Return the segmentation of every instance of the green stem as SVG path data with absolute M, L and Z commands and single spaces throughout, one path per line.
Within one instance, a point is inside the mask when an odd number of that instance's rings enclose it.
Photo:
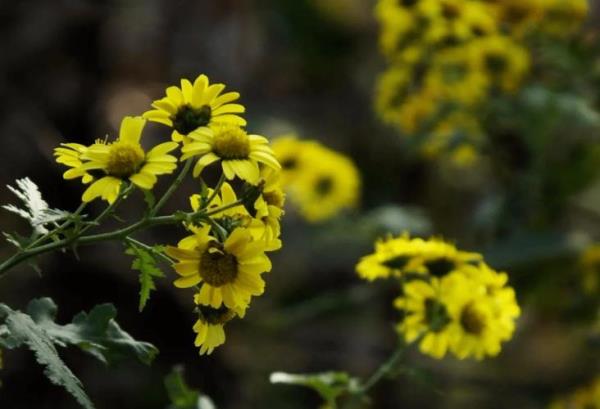
M 222 186 L 225 181 L 225 177 L 224 173 L 221 173 L 221 175 L 212 193 L 208 198 L 205 204 L 205 207 L 208 207 L 212 201 L 217 195 L 220 191 Z
M 47 240 L 47 239 L 60 233 L 73 223 L 74 219 L 79 216 L 86 206 L 87 204 L 86 202 L 82 202 L 79 207 L 75 211 L 75 212 L 70 215 L 68 219 L 54 229 L 54 230 L 50 231 L 37 239 L 24 248 L 27 249 L 34 247 L 42 243 Z
M 80 231 L 80 233 L 74 237 L 78 237 L 84 234 L 85 232 L 98 225 L 114 212 L 115 209 L 119 206 L 122 201 L 133 189 L 133 185 L 131 184 L 124 187 L 126 188 L 121 188 L 118 196 L 115 201 L 108 206 L 92 221 L 88 225 L 83 227 Z
M 181 184 L 188 173 L 190 169 L 193 162 L 192 157 L 186 161 L 184 166 L 174 181 L 152 209 L 151 208 L 150 215 L 155 216 Z
M 399 362 L 403 356 L 406 350 L 406 346 L 404 343 L 400 343 L 394 352 L 371 376 L 359 389 L 361 394 L 365 394 L 382 379 L 389 375 Z
M 130 243 L 134 245 L 145 249 L 146 250 L 159 257 L 165 262 L 170 265 L 173 264 L 173 259 L 172 259 L 162 252 L 157 250 L 153 247 L 146 244 L 131 237 L 125 237 L 125 241 Z

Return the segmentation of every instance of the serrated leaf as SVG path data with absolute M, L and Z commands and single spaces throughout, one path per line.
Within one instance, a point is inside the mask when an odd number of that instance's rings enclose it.
M 161 246 L 154 246 L 151 251 L 134 244 L 135 243 L 127 242 L 128 247 L 125 253 L 135 257 L 132 263 L 131 268 L 140 272 L 139 278 L 140 286 L 139 312 L 143 311 L 152 291 L 156 289 L 154 281 L 155 278 L 165 278 L 164 274 L 157 265 L 159 261 L 156 258 L 155 254 L 162 254 L 165 249 Z
M 270 375 L 270 383 L 280 383 L 307 387 L 314 390 L 327 402 L 333 402 L 341 395 L 347 392 L 351 392 L 358 389 L 358 383 L 357 379 L 350 377 L 346 372 L 328 372 L 312 374 L 293 374 L 282 372 L 275 372 Z
M 75 316 L 70 324 L 60 325 L 55 323 L 57 307 L 50 298 L 32 299 L 27 308 L 27 313 L 32 317 L 33 321 L 51 336 L 55 344 L 65 347 L 70 345 L 75 346 L 90 354 L 104 363 L 111 364 L 129 356 L 134 356 L 143 363 L 149 365 L 158 353 L 157 348 L 148 343 L 135 340 L 127 332 L 123 331 L 115 320 L 117 312 L 113 304 L 103 304 L 95 306 L 89 313 L 81 312 Z
M 94 406 L 84 390 L 80 381 L 63 362 L 60 358 L 54 345 L 52 337 L 43 329 L 33 321 L 31 317 L 19 311 L 14 311 L 2 303 L 0 307 L 6 317 L 6 328 L 10 334 L 9 338 L 13 340 L 16 344 L 26 344 L 34 353 L 38 362 L 45 367 L 44 373 L 52 383 L 64 387 L 85 409 L 93 409 Z M 11 344 L 1 343 L 3 347 L 9 348 Z
M 183 369 L 180 367 L 176 367 L 164 378 L 165 387 L 171 403 L 168 409 L 216 409 L 215 405 L 209 397 L 200 393 L 201 392 L 191 389 L 187 384 L 183 376 Z
M 66 219 L 72 213 L 62 210 L 50 208 L 42 196 L 37 185 L 27 177 L 16 181 L 17 188 L 7 185 L 8 189 L 12 192 L 25 204 L 23 209 L 17 207 L 13 205 L 4 205 L 2 208 L 27 220 L 31 225 L 37 234 L 44 234 L 48 232 L 44 225 Z

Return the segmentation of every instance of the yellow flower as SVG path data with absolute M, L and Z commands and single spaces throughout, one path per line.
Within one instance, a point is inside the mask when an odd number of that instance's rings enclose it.
M 417 22 L 414 12 L 415 4 L 419 1 L 409 2 L 405 5 L 397 0 L 380 0 L 375 7 L 375 15 L 381 26 L 381 33 L 379 39 L 380 47 L 384 55 L 391 58 L 396 54 L 404 43 L 410 32 L 416 28 Z
M 394 301 L 394 306 L 402 311 L 404 316 L 397 328 L 398 332 L 402 334 L 405 340 L 410 343 L 421 337 L 419 348 L 422 353 L 440 359 L 446 355 L 450 341 L 448 333 L 449 323 L 449 317 L 446 308 L 441 299 L 441 294 L 447 290 L 447 284 L 445 279 L 432 278 L 431 282 L 417 280 L 406 283 L 403 287 L 403 295 Z
M 276 250 L 281 247 L 281 241 L 278 239 L 281 233 L 280 220 L 284 213 L 285 195 L 281 188 L 280 179 L 281 172 L 277 172 L 270 168 L 263 168 L 261 172 L 262 190 L 261 194 L 254 203 L 255 216 L 248 227 L 252 233 L 255 239 L 264 241 L 267 245 L 268 251 Z
M 265 243 L 258 241 L 253 241 L 252 236 L 248 230 L 240 227 L 234 229 L 223 243 L 219 242 L 216 238 L 210 235 L 210 225 L 200 228 L 192 228 L 195 234 L 181 240 L 176 247 L 169 246 L 166 251 L 168 255 L 178 261 L 174 266 L 175 270 L 181 277 L 174 282 L 175 286 L 181 288 L 187 288 L 201 285 L 200 290 L 195 296 L 195 302 L 200 305 L 208 305 L 217 309 L 223 305 L 234 310 L 244 309 L 248 306 L 251 297 L 263 294 L 265 283 L 260 274 L 271 270 L 271 262 L 264 253 Z
M 423 34 L 423 41 L 427 44 L 445 46 L 454 46 L 462 43 L 476 36 L 495 30 L 495 25 L 491 14 L 487 8 L 474 1 L 468 0 L 423 0 L 420 5 L 419 9 L 422 15 L 427 19 L 428 23 Z
M 478 262 L 482 260 L 482 255 L 474 252 L 467 252 L 457 249 L 456 246 L 441 239 L 433 237 L 426 241 L 421 247 L 420 253 L 415 255 L 416 260 L 422 267 L 425 272 L 433 276 L 440 277 L 444 276 L 455 270 L 460 269 L 462 266 Z
M 483 138 L 483 131 L 477 118 L 473 115 L 463 110 L 453 112 L 436 124 L 435 128 L 431 132 L 421 148 L 424 156 L 430 159 L 438 158 L 446 153 L 452 152 L 462 146 L 470 146 L 480 142 Z
M 540 25 L 541 32 L 559 37 L 567 36 L 579 29 L 583 20 L 587 17 L 589 10 L 588 0 L 547 0 L 544 5 L 544 15 Z
M 499 19 L 510 29 L 512 34 L 519 36 L 526 34 L 535 27 L 542 17 L 544 9 L 543 4 L 545 0 L 503 0 L 498 2 L 499 10 Z
M 225 341 L 224 325 L 236 316 L 235 312 L 226 307 L 214 308 L 207 306 L 197 306 L 198 320 L 192 328 L 197 335 L 195 339 L 195 346 L 200 348 L 199 352 L 201 356 L 205 354 L 210 355 L 216 347 L 222 345 Z
M 240 204 L 236 206 L 230 207 L 211 216 L 220 224 L 229 228 L 242 227 L 247 228 L 255 240 L 264 242 L 265 246 L 265 251 L 272 251 L 280 249 L 282 245 L 278 238 L 280 233 L 279 219 L 283 213 L 282 209 L 275 209 L 265 202 L 261 195 L 256 202 L 264 203 L 267 207 L 257 210 L 253 218 L 244 205 Z M 212 200 L 207 210 L 212 211 L 222 207 L 227 207 L 238 201 L 237 195 L 229 183 L 224 182 L 219 193 Z M 196 193 L 190 197 L 192 209 L 196 212 L 202 208 L 202 197 Z M 277 192 L 267 191 L 267 200 L 276 199 Z M 213 191 L 209 188 L 208 196 L 212 195 Z M 266 189 L 273 188 L 267 184 Z M 271 168 L 265 168 L 264 172 Z
M 280 177 L 282 186 L 285 188 L 289 187 L 293 182 L 297 175 L 301 173 L 305 165 L 305 161 L 304 148 L 312 143 L 311 142 L 299 140 L 294 135 L 284 135 L 273 140 L 272 148 L 275 156 L 281 165 Z
M 194 177 L 198 176 L 205 167 L 220 160 L 225 177 L 230 180 L 236 176 L 252 184 L 259 183 L 259 162 L 278 171 L 281 167 L 275 156 L 267 139 L 259 135 L 249 134 L 239 126 L 233 125 L 217 125 L 213 126 L 200 128 L 188 134 L 190 141 L 182 147 L 182 160 L 192 157 L 200 156 L 193 170 Z
M 427 240 L 420 238 L 410 238 L 409 234 L 405 233 L 397 237 L 390 237 L 375 242 L 375 252 L 362 258 L 356 266 L 357 272 L 361 278 L 371 281 L 380 278 L 399 277 L 404 273 L 416 273 L 429 274 L 436 277 L 441 277 L 466 264 L 477 262 L 481 260 L 481 254 L 461 251 L 451 244 L 437 238 L 431 238 Z
M 469 57 L 468 52 L 468 48 L 460 47 L 456 47 L 440 51 L 434 56 L 430 70 L 425 74 L 424 87 L 443 101 L 454 102 L 467 106 L 471 106 L 480 102 L 486 97 L 489 83 L 488 77 L 485 74 Z
M 447 283 L 447 287 L 441 296 L 451 320 L 448 329 L 451 351 L 460 359 L 471 357 L 480 360 L 487 356 L 497 356 L 501 349 L 501 342 L 510 338 L 514 330 L 514 321 L 520 312 L 511 288 L 498 288 L 490 293 L 487 286 L 477 279 L 460 271 L 454 271 L 442 279 Z
M 81 176 L 84 183 L 89 183 L 92 179 L 88 172 L 97 172 L 101 174 L 84 192 L 82 198 L 83 202 L 89 202 L 99 197 L 111 203 L 115 201 L 119 193 L 122 182 L 127 180 L 142 189 L 148 190 L 152 188 L 157 180 L 157 175 L 172 173 L 176 168 L 177 159 L 167 153 L 178 147 L 176 143 L 170 142 L 159 144 L 146 153 L 141 146 L 140 139 L 146 121 L 140 117 L 125 117 L 122 122 L 118 139 L 113 143 L 98 142 L 88 147 L 70 144 L 69 148 L 76 152 L 72 157 L 68 158 L 67 152 L 58 147 L 55 153 L 61 162 L 74 168 L 64 174 L 65 178 L 77 177 Z
M 82 183 L 86 184 L 91 182 L 94 179 L 92 175 L 87 172 L 82 166 L 83 163 L 81 159 L 82 154 L 86 151 L 87 147 L 83 145 L 75 143 L 64 143 L 59 147 L 54 149 L 54 154 L 57 163 L 63 164 L 71 168 L 63 173 L 63 178 L 67 180 L 71 179 L 82 178 Z
M 513 92 L 517 90 L 530 67 L 530 57 L 528 51 L 510 37 L 501 35 L 496 35 L 477 39 L 470 43 L 469 50 L 473 63 L 477 66 L 479 70 L 487 75 L 496 86 L 506 92 Z
M 379 240 L 375 244 L 375 250 L 372 254 L 362 257 L 356 267 L 356 270 L 360 277 L 369 281 L 381 278 L 398 277 L 403 273 L 414 272 L 424 272 L 421 260 L 418 256 L 422 255 L 425 249 L 428 245 L 426 241 L 420 238 L 411 238 L 406 232 L 397 238 L 389 237 Z
M 310 161 L 310 166 L 304 167 L 290 190 L 290 195 L 298 207 L 300 214 L 310 222 L 319 222 L 335 216 L 342 210 L 355 207 L 358 203 L 360 191 L 360 176 L 357 169 L 352 161 L 343 155 L 317 144 L 312 144 L 305 147 L 303 153 Z
M 197 77 L 193 84 L 187 79 L 181 79 L 181 87 L 171 86 L 166 89 L 166 96 L 161 99 L 154 101 L 152 105 L 155 109 L 143 113 L 144 118 L 173 128 L 172 139 L 177 142 L 184 141 L 187 135 L 199 128 L 217 124 L 226 124 L 240 126 L 245 126 L 246 121 L 238 115 L 245 112 L 244 106 L 232 102 L 237 100 L 240 95 L 236 92 L 229 92 L 221 94 L 226 86 L 218 83 L 210 85 L 207 76 L 203 74 Z

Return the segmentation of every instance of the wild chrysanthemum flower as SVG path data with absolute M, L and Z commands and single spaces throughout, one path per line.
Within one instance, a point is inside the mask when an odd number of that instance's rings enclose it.
M 265 283 L 260 274 L 271 270 L 271 263 L 268 257 L 264 254 L 265 244 L 260 241 L 254 241 L 251 234 L 247 229 L 238 227 L 231 232 L 224 243 L 219 242 L 216 238 L 210 235 L 211 226 L 205 226 L 201 228 L 192 228 L 195 234 L 181 240 L 177 247 L 168 246 L 166 251 L 168 255 L 178 261 L 174 266 L 175 270 L 181 277 L 174 282 L 175 286 L 183 289 L 200 285 L 200 289 L 195 298 L 195 302 L 200 305 L 207 305 L 217 309 L 223 305 L 234 310 L 247 308 L 251 297 L 263 294 Z
M 421 246 L 421 250 L 419 254 L 415 255 L 416 262 L 422 266 L 424 272 L 437 277 L 441 277 L 465 265 L 478 262 L 482 260 L 482 254 L 471 252 L 467 252 L 460 250 L 454 245 L 439 238 L 434 237 L 424 242 L 425 244 Z
M 215 126 L 199 128 L 188 135 L 191 141 L 182 148 L 182 160 L 193 157 L 200 156 L 193 170 L 194 177 L 198 176 L 205 167 L 220 160 L 225 177 L 230 180 L 236 177 L 255 185 L 259 179 L 259 162 L 278 171 L 281 166 L 275 157 L 267 139 L 259 135 L 249 134 L 239 126 L 233 125 L 215 125 Z
M 146 121 L 140 117 L 125 117 L 121 124 L 119 138 L 112 143 L 98 142 L 88 147 L 74 146 L 68 147 L 80 158 L 69 158 L 67 152 L 59 147 L 55 152 L 58 161 L 72 167 L 72 173 L 66 172 L 64 178 L 81 177 L 84 183 L 91 181 L 89 174 L 97 174 L 96 179 L 86 190 L 82 196 L 82 201 L 89 202 L 99 197 L 111 203 L 115 201 L 119 193 L 122 181 L 129 181 L 140 188 L 147 190 L 151 189 L 157 181 L 157 175 L 172 173 L 176 168 L 177 159 L 168 153 L 176 148 L 177 144 L 173 142 L 161 143 L 146 153 L 140 143 L 142 132 Z M 77 161 L 81 162 L 80 166 Z
M 433 277 L 430 282 L 418 280 L 407 283 L 403 286 L 403 295 L 394 301 L 394 306 L 402 311 L 404 316 L 397 328 L 407 342 L 412 342 L 420 338 L 419 348 L 421 352 L 435 358 L 440 359 L 446 355 L 450 341 L 448 333 L 450 318 L 441 298 L 441 294 L 446 291 L 447 283 Z
M 541 31 L 546 34 L 559 37 L 568 36 L 580 28 L 581 24 L 587 16 L 589 11 L 589 7 L 588 0 L 547 0 L 544 4 L 544 14 L 540 26 Z
M 197 322 L 194 324 L 193 329 L 196 334 L 195 342 L 195 346 L 200 348 L 199 352 L 201 356 L 205 354 L 210 355 L 217 346 L 223 345 L 226 339 L 224 329 L 224 325 L 236 316 L 235 312 L 227 307 L 213 308 L 209 306 L 197 306 L 198 318 Z
M 479 276 L 461 271 L 455 271 L 444 278 L 448 283 L 448 290 L 441 294 L 451 320 L 448 330 L 450 335 L 450 347 L 453 353 L 460 359 L 471 357 L 480 360 L 487 356 L 495 356 L 501 351 L 501 342 L 510 339 L 514 331 L 514 320 L 521 314 L 513 290 L 499 285 L 504 280 L 503 276 L 493 278 L 494 273 L 489 270 L 483 270 Z
M 304 154 L 310 161 L 310 166 L 305 167 L 298 176 L 290 190 L 290 194 L 303 217 L 312 222 L 319 222 L 330 218 L 336 215 L 342 210 L 352 208 L 358 204 L 360 191 L 360 175 L 354 163 L 347 157 L 320 145 L 312 144 L 305 148 Z
M 280 176 L 282 185 L 285 188 L 289 187 L 294 180 L 304 167 L 304 149 L 310 142 L 301 140 L 291 135 L 286 135 L 274 139 L 272 146 L 273 151 L 281 166 Z
M 261 172 L 262 190 L 261 194 L 256 200 L 254 205 L 255 216 L 248 228 L 253 232 L 254 237 L 265 242 L 270 243 L 269 250 L 275 250 L 281 248 L 281 241 L 278 239 L 281 231 L 280 220 L 284 213 L 285 195 L 281 187 L 280 180 L 280 173 L 270 168 L 264 168 Z
M 87 184 L 94 180 L 93 176 L 83 169 L 81 157 L 87 149 L 87 147 L 83 145 L 75 143 L 64 143 L 59 147 L 54 149 L 54 155 L 56 158 L 56 162 L 67 166 L 71 168 L 64 172 L 63 178 L 67 180 L 71 179 L 82 178 L 82 183 Z
M 356 266 L 357 272 L 361 278 L 371 281 L 380 278 L 399 277 L 404 273 L 418 273 L 429 274 L 436 277 L 441 277 L 465 264 L 476 262 L 482 259 L 480 254 L 461 251 L 451 244 L 437 238 L 431 238 L 427 240 L 419 238 L 410 238 L 409 234 L 405 233 L 395 238 L 391 237 L 375 242 L 375 252 L 362 258 Z
M 156 109 L 148 111 L 143 114 L 144 118 L 173 128 L 172 139 L 178 142 L 183 141 L 188 134 L 199 128 L 217 124 L 227 124 L 239 126 L 246 126 L 246 121 L 238 115 L 246 111 L 243 105 L 231 103 L 239 98 L 239 93 L 233 92 L 222 93 L 225 88 L 223 84 L 210 84 L 206 75 L 202 74 L 197 77 L 193 84 L 187 79 L 181 79 L 181 87 L 171 86 L 166 89 L 166 97 L 155 101 L 151 105 Z
M 485 74 L 469 57 L 467 51 L 463 46 L 450 49 L 442 50 L 434 56 L 430 70 L 425 74 L 424 87 L 443 101 L 460 103 L 462 105 L 470 106 L 481 102 L 487 94 L 489 83 L 489 79 Z
M 470 43 L 469 52 L 475 66 L 489 78 L 494 85 L 506 92 L 513 92 L 517 90 L 530 67 L 530 57 L 528 51 L 510 37 L 501 35 L 497 35 L 480 38 Z
M 419 0 L 414 1 L 380 0 L 375 7 L 375 15 L 381 25 L 381 33 L 379 39 L 380 47 L 384 55 L 391 58 L 399 51 L 400 47 L 405 41 L 410 32 L 416 28 L 418 20 L 415 16 L 414 11 Z
M 375 250 L 372 254 L 362 257 L 356 267 L 357 272 L 361 278 L 371 281 L 382 278 L 398 277 L 407 272 L 423 272 L 422 261 L 418 256 L 422 255 L 427 244 L 423 239 L 417 238 L 411 238 L 406 233 L 396 238 L 390 237 L 379 240 L 375 243 Z
M 498 10 L 499 18 L 511 31 L 512 35 L 522 36 L 537 26 L 537 24 L 543 16 L 544 6 L 544 0 L 503 0 L 498 2 Z

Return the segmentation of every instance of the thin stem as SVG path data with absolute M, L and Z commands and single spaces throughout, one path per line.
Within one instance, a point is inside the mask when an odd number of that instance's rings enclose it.
M 193 161 L 192 157 L 186 161 L 184 166 L 174 181 L 152 209 L 151 208 L 150 215 L 152 216 L 156 215 L 168 200 L 181 184 L 188 173 L 191 167 Z
M 157 250 L 153 247 L 146 244 L 131 237 L 125 237 L 125 241 L 126 241 L 134 245 L 142 248 L 161 258 L 162 260 L 170 265 L 173 264 L 173 260 L 165 254 L 162 252 Z
M 74 219 L 79 216 L 86 206 L 87 204 L 86 202 L 82 202 L 79 207 L 75 211 L 75 212 L 70 215 L 68 219 L 54 229 L 43 235 L 25 247 L 25 249 L 29 249 L 34 247 L 42 243 L 51 237 L 63 231 L 71 224 L 73 223 Z
M 208 207 L 212 201 L 220 191 L 222 186 L 225 181 L 225 175 L 223 171 L 212 193 L 208 198 L 205 204 L 205 207 Z
M 228 205 L 213 210 L 207 213 L 203 211 L 175 214 L 166 216 L 146 217 L 128 226 L 114 231 L 83 236 L 84 228 L 75 236 L 22 251 L 15 254 L 0 264 L 0 277 L 2 277 L 9 269 L 22 262 L 41 254 L 66 247 L 74 243 L 78 245 L 85 245 L 103 241 L 116 239 L 121 240 L 134 232 L 144 228 L 160 225 L 179 223 L 184 220 L 193 220 L 201 217 L 210 220 L 209 216 L 223 211 L 241 204 L 241 199 Z M 102 214 L 108 214 L 107 210 Z
M 236 207 L 243 204 L 243 199 L 239 199 L 229 204 L 216 209 L 210 211 L 206 213 L 204 213 L 204 216 L 208 217 L 222 212 L 231 208 Z
M 397 347 L 393 354 L 383 363 L 359 389 L 359 393 L 364 395 L 374 386 L 381 380 L 390 374 L 397 365 L 401 359 L 403 357 L 408 345 L 402 342 L 400 342 Z
M 131 184 L 124 188 L 120 190 L 119 194 L 114 202 L 110 204 L 88 225 L 82 228 L 79 233 L 76 237 L 78 237 L 93 227 L 97 226 L 109 216 L 119 206 L 122 201 L 133 189 L 133 185 Z

